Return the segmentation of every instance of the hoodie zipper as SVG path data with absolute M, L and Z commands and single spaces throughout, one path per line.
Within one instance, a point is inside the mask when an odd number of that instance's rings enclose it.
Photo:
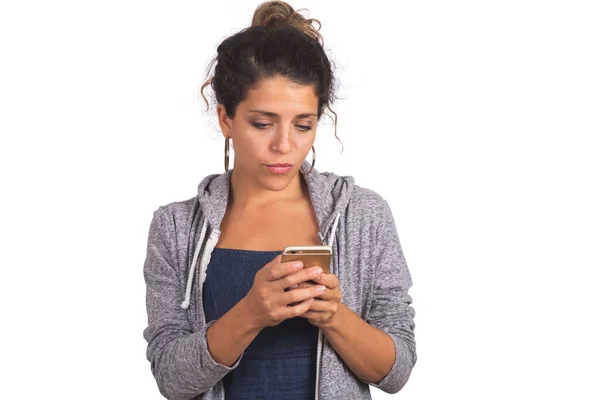
M 316 369 L 315 392 L 315 400 L 318 400 L 319 386 L 319 378 L 320 362 L 322 350 L 323 340 L 322 336 L 323 336 L 321 329 L 319 327 L 318 332 L 317 352 L 316 363 Z M 320 230 L 318 235 L 323 245 L 327 245 L 327 244 Z
M 202 302 L 203 278 L 206 273 L 206 269 L 208 264 L 208 260 L 204 263 L 205 257 L 210 257 L 207 254 L 207 250 L 210 248 L 211 253 L 218 241 L 219 237 L 212 229 L 211 232 L 204 248 L 201 253 L 200 262 L 201 267 L 198 276 L 198 287 L 200 299 L 200 302 Z M 225 400 L 225 396 L 223 380 L 221 379 L 218 383 L 221 396 L 220 396 L 222 400 Z M 201 315 L 204 326 L 206 323 L 206 317 L 204 311 L 204 306 L 205 305 L 201 304 Z

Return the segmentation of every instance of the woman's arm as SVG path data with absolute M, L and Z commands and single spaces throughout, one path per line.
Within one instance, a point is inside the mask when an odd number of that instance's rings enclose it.
M 379 219 L 373 259 L 375 274 L 371 304 L 366 321 L 341 303 L 330 326 L 321 328 L 336 351 L 357 376 L 363 381 L 388 393 L 398 393 L 407 382 L 417 359 L 414 332 L 414 321 L 415 311 L 411 305 L 412 299 L 408 292 L 413 283 L 403 254 L 393 216 L 387 200 L 381 199 L 379 206 L 373 208 Z
M 394 362 L 395 356 L 394 342 L 389 335 L 366 322 L 358 315 L 342 303 L 340 303 L 337 311 L 330 325 L 320 327 L 326 337 L 336 351 L 352 371 L 362 380 L 369 383 L 379 383 L 390 370 Z
M 213 323 L 207 331 L 208 347 L 210 353 L 215 361 L 226 366 L 231 366 L 236 362 L 262 329 L 253 327 L 248 317 L 251 313 L 246 307 L 246 302 L 244 297 L 226 313 Z
M 234 365 L 220 363 L 212 357 L 208 349 L 207 330 L 217 321 L 209 321 L 199 332 L 193 332 L 186 310 L 180 307 L 183 295 L 177 267 L 175 230 L 171 213 L 167 206 L 162 206 L 155 211 L 150 227 L 147 249 L 147 254 L 144 265 L 144 277 L 146 284 L 146 305 L 148 316 L 148 324 L 142 333 L 148 344 L 146 354 L 161 394 L 170 400 L 181 400 L 193 398 L 208 390 L 230 371 L 237 367 L 242 357 L 243 352 Z M 233 312 L 224 323 L 220 323 L 216 332 L 223 332 L 228 326 L 227 321 Z M 217 349 L 224 345 L 216 343 Z M 224 356 L 217 350 L 220 359 Z

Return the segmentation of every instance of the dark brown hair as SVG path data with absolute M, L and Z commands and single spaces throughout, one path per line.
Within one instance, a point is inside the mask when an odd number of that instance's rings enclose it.
M 324 42 L 320 33 L 321 23 L 315 19 L 307 19 L 283 1 L 268 1 L 259 5 L 255 12 L 250 26 L 225 39 L 217 48 L 217 56 L 212 60 L 207 69 L 207 76 L 215 63 L 214 76 L 210 78 L 202 85 L 200 92 L 208 108 L 209 104 L 203 92 L 204 88 L 210 84 L 214 92 L 217 102 L 224 105 L 228 118 L 233 119 L 239 104 L 244 100 L 251 89 L 263 79 L 281 76 L 303 85 L 313 85 L 318 99 L 318 121 L 326 108 L 334 114 L 335 135 L 337 139 L 337 115 L 329 106 L 336 98 L 334 92 L 334 79 L 332 65 L 324 50 Z M 317 22 L 319 26 L 316 30 L 312 22 Z

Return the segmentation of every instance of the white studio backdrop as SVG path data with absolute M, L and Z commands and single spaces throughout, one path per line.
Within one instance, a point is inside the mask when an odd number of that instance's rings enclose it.
M 357 184 L 377 191 L 390 202 L 412 277 L 418 359 L 409 383 L 395 396 L 372 388 L 374 399 L 598 399 L 599 324 L 600 210 L 599 176 L 600 90 L 600 6 L 594 1 L 522 1 L 478 1 L 364 2 L 330 1 L 290 1 L 296 9 L 307 7 L 310 17 L 321 19 L 325 44 L 336 66 L 340 100 L 334 105 L 343 152 L 335 138 L 332 120 L 324 116 L 317 131 L 315 169 L 354 176 Z M 145 355 L 145 287 L 142 272 L 151 213 L 161 205 L 193 197 L 203 176 L 223 171 L 223 142 L 212 107 L 208 115 L 198 91 L 219 42 L 247 25 L 259 1 L 212 2 L 168 1 L 8 1 L 0 3 L 0 129 L 2 281 L 2 398 L 121 399 L 161 399 Z

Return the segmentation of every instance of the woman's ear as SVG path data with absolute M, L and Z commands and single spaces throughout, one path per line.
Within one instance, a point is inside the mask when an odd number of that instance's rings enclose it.
M 218 118 L 219 124 L 223 134 L 227 138 L 231 138 L 232 136 L 233 121 L 228 117 L 225 108 L 223 104 L 218 104 L 217 109 Z

